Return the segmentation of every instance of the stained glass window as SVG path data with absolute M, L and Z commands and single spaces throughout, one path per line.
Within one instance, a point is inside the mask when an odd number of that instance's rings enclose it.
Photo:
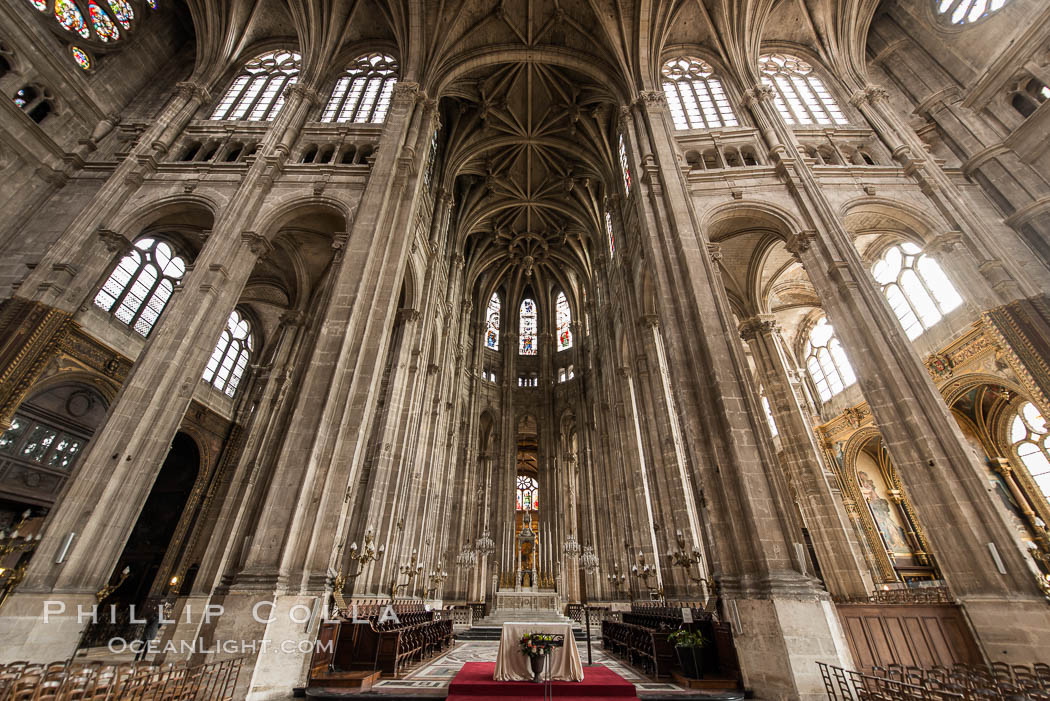
M 36 99 L 37 95 L 36 91 L 31 86 L 25 86 L 17 91 L 13 99 L 14 103 L 21 108 L 25 109 L 29 103 Z
M 246 369 L 254 347 L 253 335 L 248 321 L 236 308 L 231 314 L 203 374 L 203 379 L 228 396 L 233 397 Z
M 171 297 L 176 283 L 183 277 L 186 271 L 186 263 L 167 242 L 153 238 L 143 238 L 136 242 L 132 251 L 123 257 L 96 295 L 94 302 L 96 306 L 111 313 L 121 322 L 131 327 L 143 337 L 148 335 Z
M 131 23 L 134 18 L 134 12 L 130 4 L 125 0 L 107 0 L 113 15 L 124 29 L 130 29 Z
M 38 10 L 42 12 L 46 11 L 47 7 L 46 0 L 30 0 L 31 4 Z
M 714 77 L 712 67 L 698 58 L 678 57 L 665 63 L 662 70 L 663 88 L 676 129 L 695 129 L 738 126 L 738 122 L 719 79 Z
M 999 10 L 1006 4 L 1007 0 L 935 0 L 937 13 L 946 18 L 953 24 L 960 24 L 974 22 L 987 16 Z
M 78 47 L 74 46 L 70 48 L 75 61 L 79 67 L 85 70 L 89 70 L 91 67 L 91 60 L 87 53 Z
M 116 25 L 113 21 L 101 8 L 98 4 L 92 1 L 88 4 L 88 9 L 96 33 L 99 39 L 104 42 L 115 41 L 120 38 L 120 33 Z
M 618 138 L 618 151 L 625 190 L 629 195 L 631 187 L 631 178 L 624 140 L 621 133 Z
M 891 246 L 873 266 L 873 277 L 882 287 L 889 303 L 904 328 L 909 339 L 913 340 L 942 319 L 944 315 L 960 306 L 962 299 L 937 262 L 926 254 L 914 243 L 907 242 Z
M 609 249 L 611 254 L 615 253 L 615 242 L 611 212 L 607 209 L 605 212 L 605 224 L 607 233 Z
M 517 492 L 516 507 L 520 511 L 528 508 L 533 511 L 538 511 L 538 483 L 536 479 L 520 474 L 517 478 Z
M 29 462 L 55 469 L 66 471 L 70 471 L 84 444 L 83 439 L 47 424 L 16 414 L 12 421 L 11 427 L 0 436 L 0 452 L 18 457 Z
M 321 117 L 321 121 L 328 122 L 382 123 L 389 108 L 394 85 L 397 81 L 398 71 L 397 63 L 392 57 L 377 53 L 359 57 L 337 81 L 329 101 Z
M 820 78 L 809 64 L 795 57 L 781 54 L 772 54 L 760 57 L 759 66 L 763 84 L 773 89 L 775 106 L 787 124 L 814 125 L 848 124 L 847 120 Z
M 568 349 L 572 347 L 573 340 L 570 328 L 571 318 L 571 311 L 566 297 L 564 292 L 560 292 L 556 301 L 556 320 L 557 342 L 557 350 L 560 351 Z
M 1011 440 L 1015 453 L 1028 470 L 1045 496 L 1050 498 L 1050 431 L 1045 420 L 1037 408 L 1031 402 L 1026 402 L 1020 407 L 1011 427 Z
M 856 382 L 856 377 L 842 347 L 826 317 L 822 317 L 810 332 L 807 344 L 807 369 L 823 402 L 828 400 Z
M 148 5 L 151 9 L 156 10 L 158 5 L 157 4 L 156 0 L 146 0 L 146 1 Z
M 501 302 L 497 293 L 493 293 L 488 305 L 486 317 L 486 330 L 485 343 L 487 348 L 494 350 L 498 350 L 499 346 L 500 317 Z
M 297 82 L 300 68 L 300 55 L 295 52 L 279 50 L 264 54 L 248 62 L 240 74 L 236 77 L 210 117 L 214 120 L 237 120 L 268 121 L 275 117 L 284 103 L 284 89 Z
M 72 0 L 55 0 L 54 10 L 56 19 L 67 30 L 75 33 L 86 39 L 90 37 L 90 30 L 82 14 Z
M 519 351 L 520 355 L 536 355 L 537 351 L 537 315 L 535 302 L 529 298 L 525 298 L 521 304 L 519 316 Z

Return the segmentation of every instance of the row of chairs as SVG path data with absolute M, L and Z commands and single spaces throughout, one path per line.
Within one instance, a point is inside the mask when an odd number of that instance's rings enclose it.
M 873 674 L 865 674 L 818 662 L 828 701 L 1050 701 L 1050 692 L 1042 686 L 1043 682 L 1037 681 L 1031 686 L 1019 685 L 1018 680 L 1027 680 L 1026 672 L 1036 673 L 1034 668 L 1028 668 L 1017 676 L 1011 665 L 999 665 L 998 676 L 989 668 L 955 665 L 950 668 L 941 667 L 923 668 L 894 665 L 875 669 Z
M 98 661 L 90 663 L 57 662 L 48 664 L 36 664 L 19 661 L 0 666 L 0 701 L 110 701 L 233 701 L 238 678 L 244 658 L 236 658 L 201 665 L 171 664 L 160 665 L 142 662 L 114 664 Z
M 611 621 L 602 621 L 602 640 L 603 648 L 622 658 L 630 664 L 637 666 L 653 677 L 668 676 L 674 661 L 674 649 L 667 640 L 668 630 L 661 631 L 635 624 Z
M 994 698 L 1010 698 L 1014 696 L 1021 698 L 1050 698 L 1050 665 L 1038 662 L 1032 665 L 1008 664 L 1004 662 L 994 662 L 987 666 L 956 663 L 950 667 L 936 666 L 928 668 L 891 664 L 873 669 L 873 675 L 937 689 L 941 689 L 963 693 L 971 692 Z

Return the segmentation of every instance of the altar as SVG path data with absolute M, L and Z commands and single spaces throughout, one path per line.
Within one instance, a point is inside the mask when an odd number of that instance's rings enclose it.
M 493 678 L 498 681 L 530 681 L 533 677 L 528 657 L 521 652 L 519 643 L 522 637 L 529 633 L 537 633 L 563 635 L 565 640 L 564 646 L 556 649 L 547 660 L 552 680 L 581 682 L 584 678 L 583 667 L 571 625 L 565 623 L 515 622 L 503 624 L 502 633 Z

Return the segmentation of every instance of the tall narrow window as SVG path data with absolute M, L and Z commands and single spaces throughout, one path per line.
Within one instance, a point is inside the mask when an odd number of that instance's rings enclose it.
M 826 317 L 822 317 L 810 332 L 807 344 L 807 369 L 823 402 L 843 391 L 847 387 L 855 383 L 856 377 L 842 347 Z
M 1033 477 L 1045 497 L 1050 498 L 1050 431 L 1045 420 L 1037 408 L 1031 402 L 1025 402 L 1020 408 L 1011 426 L 1011 440 L 1014 451 Z
M 240 74 L 236 77 L 210 117 L 213 120 L 235 120 L 268 121 L 275 117 L 284 103 L 284 89 L 297 82 L 300 68 L 300 55 L 295 52 L 280 50 L 264 54 L 248 62 Z
M 999 10 L 1006 4 L 1007 0 L 935 0 L 937 13 L 953 24 L 960 24 L 974 22 L 987 16 Z
M 615 241 L 612 218 L 611 212 L 607 209 L 605 212 L 605 223 L 610 254 L 615 254 Z
M 777 437 L 779 432 L 772 412 L 770 403 L 766 395 L 762 393 L 761 398 L 761 402 L 766 418 L 769 429 L 772 437 Z
M 527 508 L 533 511 L 538 511 L 538 483 L 536 479 L 520 474 L 517 478 L 517 497 L 516 502 L 517 510 L 523 510 Z
M 914 243 L 907 242 L 891 246 L 873 267 L 873 277 L 882 286 L 887 299 L 910 339 L 913 340 L 942 319 L 944 315 L 960 306 L 963 300 L 936 261 L 927 255 Z
M 556 320 L 557 342 L 557 350 L 560 351 L 568 349 L 572 347 L 573 340 L 570 328 L 571 320 L 571 311 L 566 297 L 564 292 L 560 292 L 556 301 Z
M 377 53 L 359 57 L 337 81 L 320 121 L 327 122 L 383 123 L 390 104 L 393 88 L 398 78 L 398 65 L 392 57 Z
M 521 305 L 519 315 L 519 355 L 536 355 L 537 351 L 537 315 L 535 302 L 530 298 L 525 298 Z
M 676 129 L 700 129 L 738 126 L 738 122 L 719 79 L 714 77 L 712 67 L 698 58 L 678 57 L 665 63 L 662 70 L 663 88 Z
M 500 314 L 501 304 L 498 294 L 494 292 L 490 299 L 487 310 L 486 321 L 486 332 L 485 341 L 486 347 L 494 351 L 499 349 Z
M 167 242 L 153 238 L 143 238 L 136 242 L 132 251 L 123 257 L 96 295 L 94 302 L 96 306 L 111 313 L 121 322 L 131 327 L 143 337 L 148 335 L 168 302 L 176 284 L 185 274 L 186 263 Z
M 775 106 L 787 124 L 814 125 L 844 125 L 848 122 L 821 79 L 809 64 L 795 57 L 779 54 L 770 54 L 760 58 L 759 66 L 763 84 L 773 89 Z
M 626 193 L 629 194 L 631 187 L 631 178 L 624 140 L 621 133 L 618 138 L 618 152 L 622 171 L 622 175 Z
M 231 314 L 203 374 L 203 379 L 228 396 L 233 397 L 242 378 L 254 348 L 253 336 L 249 322 L 235 309 Z

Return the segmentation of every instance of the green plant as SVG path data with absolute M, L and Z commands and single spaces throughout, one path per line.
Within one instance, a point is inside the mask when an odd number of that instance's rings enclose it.
M 668 637 L 668 641 L 672 643 L 675 647 L 690 648 L 701 648 L 706 646 L 708 642 L 699 631 L 694 633 L 686 629 L 681 629 L 671 633 Z
M 554 648 L 553 645 L 554 639 L 553 635 L 537 633 L 530 633 L 523 635 L 519 642 L 521 653 L 530 657 L 535 657 L 547 655 L 552 653 Z

